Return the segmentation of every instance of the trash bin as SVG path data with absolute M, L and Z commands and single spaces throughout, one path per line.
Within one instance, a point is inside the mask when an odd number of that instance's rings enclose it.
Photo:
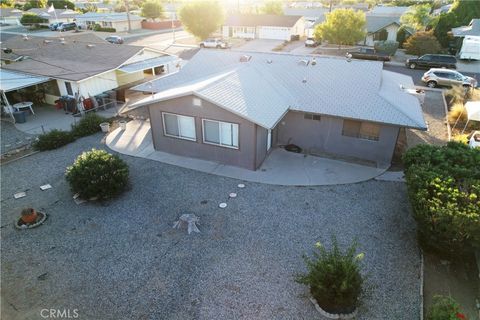
M 25 123 L 26 121 L 26 111 L 15 111 L 17 112 L 13 112 L 13 115 L 16 123 Z

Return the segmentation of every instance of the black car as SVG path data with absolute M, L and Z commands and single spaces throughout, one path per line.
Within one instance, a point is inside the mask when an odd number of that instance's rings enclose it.
M 77 26 L 76 23 L 72 22 L 74 23 L 63 23 L 62 25 L 58 26 L 56 30 L 59 31 L 75 30 Z
M 426 54 L 418 58 L 407 59 L 406 63 L 405 63 L 407 67 L 411 69 L 422 68 L 426 69 L 435 68 L 445 68 L 456 69 L 456 65 L 457 61 L 455 57 L 450 55 L 432 54 Z
M 350 54 L 352 58 L 357 59 L 369 60 L 380 61 L 390 61 L 391 59 L 389 55 L 385 53 L 381 53 L 376 50 L 373 48 L 367 48 L 361 47 L 363 48 L 360 48 L 356 51 L 348 52 L 347 55 Z

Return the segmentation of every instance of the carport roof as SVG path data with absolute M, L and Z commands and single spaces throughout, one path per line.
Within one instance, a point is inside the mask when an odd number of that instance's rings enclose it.
M 288 54 L 224 51 L 202 49 L 181 71 L 133 88 L 135 90 L 158 93 L 130 106 L 134 108 L 173 98 L 192 94 L 200 97 L 266 128 L 273 128 L 287 110 L 291 110 L 365 121 L 422 129 L 426 128 L 421 108 L 418 99 L 405 92 L 402 87 L 414 87 L 410 77 L 390 73 L 382 70 L 383 66 L 380 62 L 353 60 L 349 62 L 343 58 L 302 56 Z M 240 62 L 240 58 L 245 55 L 252 56 L 248 62 Z
M 50 78 L 30 75 L 3 69 L 0 69 L 0 91 L 7 92 L 31 86 L 37 84 L 45 82 L 50 80 Z
M 178 60 L 179 59 L 175 56 L 166 55 L 166 56 L 157 57 L 149 59 L 128 64 L 121 66 L 118 70 L 128 73 L 133 73 L 135 72 L 153 68 L 159 66 Z

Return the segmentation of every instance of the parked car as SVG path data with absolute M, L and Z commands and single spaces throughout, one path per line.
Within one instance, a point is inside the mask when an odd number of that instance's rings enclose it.
M 230 47 L 229 43 L 223 40 L 224 39 L 214 38 L 208 38 L 199 44 L 200 47 L 203 48 L 210 48 L 225 49 Z
M 347 55 L 350 54 L 352 58 L 357 59 L 371 60 L 380 61 L 390 61 L 391 59 L 389 55 L 385 53 L 381 53 L 372 48 L 368 48 L 362 47 L 356 51 L 348 52 Z
M 458 71 L 440 68 L 433 68 L 426 72 L 423 76 L 421 80 L 429 87 L 433 88 L 439 86 L 452 86 L 457 85 L 467 87 L 476 87 L 478 83 L 474 78 L 462 75 Z
M 319 43 L 321 42 L 316 41 L 315 38 L 311 37 L 308 37 L 305 42 L 305 47 L 316 47 L 321 44 Z
M 105 39 L 105 40 L 113 44 L 123 44 L 124 42 L 123 38 L 119 36 L 110 36 L 106 38 Z
M 63 23 L 64 22 L 57 22 L 53 23 L 49 25 L 49 29 L 52 31 L 56 31 Z
M 426 54 L 418 58 L 407 59 L 405 65 L 411 69 L 422 68 L 427 68 L 425 69 L 434 68 L 443 68 L 456 69 L 457 59 L 453 56 L 449 55 L 433 54 Z
M 61 31 L 75 30 L 77 26 L 76 23 L 72 22 L 73 23 L 64 23 L 58 27 L 57 28 L 56 30 Z

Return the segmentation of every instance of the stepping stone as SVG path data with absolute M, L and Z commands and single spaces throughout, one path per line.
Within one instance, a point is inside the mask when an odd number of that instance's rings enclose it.
M 227 207 L 227 203 L 220 203 L 219 205 L 220 209 L 221 207 L 222 209 Z

